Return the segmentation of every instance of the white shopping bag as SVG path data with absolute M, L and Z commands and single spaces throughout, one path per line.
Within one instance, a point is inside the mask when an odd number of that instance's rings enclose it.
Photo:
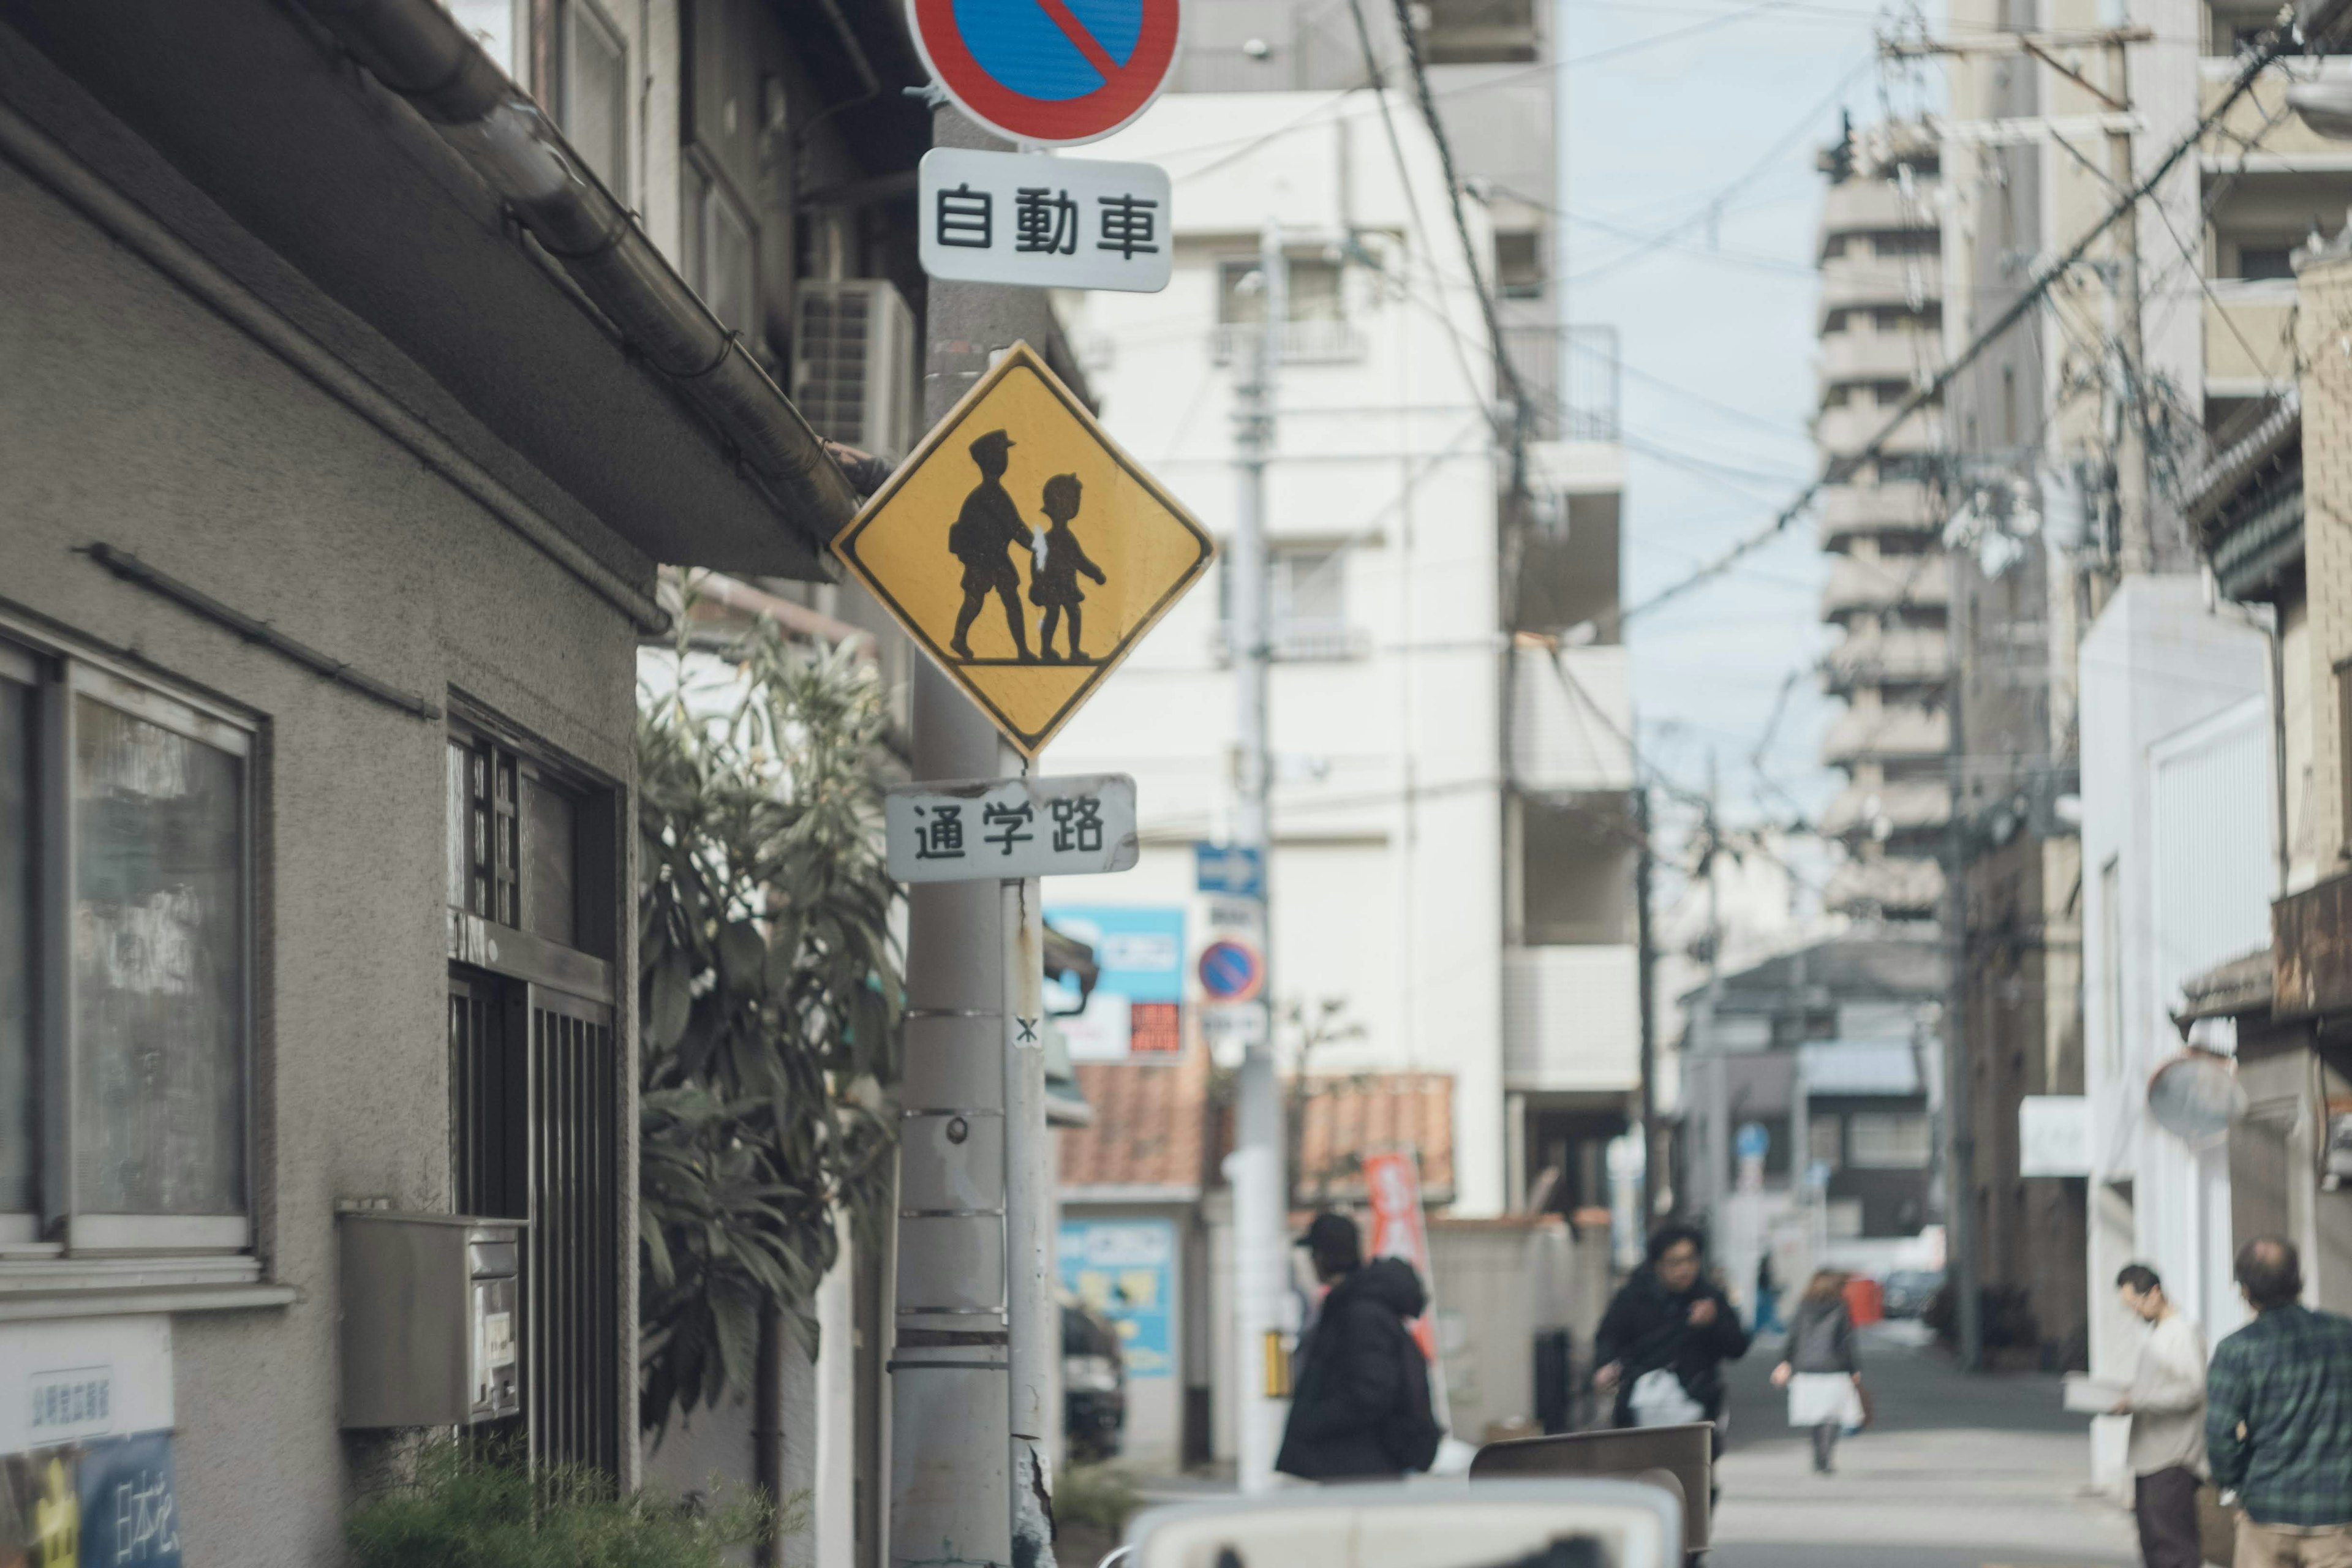
M 1644 1373 L 1635 1382 L 1629 1398 L 1629 1407 L 1637 1426 L 1656 1426 L 1695 1423 L 1706 1420 L 1704 1407 L 1692 1398 L 1671 1369 L 1657 1368 Z

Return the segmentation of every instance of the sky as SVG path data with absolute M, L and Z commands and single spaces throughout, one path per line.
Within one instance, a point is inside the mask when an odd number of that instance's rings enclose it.
M 1564 64 L 1566 202 L 1562 269 L 1567 320 L 1614 326 L 1622 353 L 1622 408 L 1627 454 L 1625 596 L 1633 606 L 1774 519 L 1817 468 L 1806 423 L 1816 395 L 1814 241 L 1824 183 L 1814 163 L 1848 107 L 1858 124 L 1918 108 L 1920 86 L 1902 67 L 1882 74 L 1873 36 L 1887 11 L 1858 0 L 1554 0 Z M 1840 776 L 1818 763 L 1820 740 L 1835 712 L 1813 669 L 1835 635 L 1817 618 L 1824 565 L 1811 512 L 1727 575 L 1629 623 L 1639 721 L 1648 760 L 1671 781 L 1702 788 L 1714 753 L 1728 822 L 1816 813 L 1838 791 Z

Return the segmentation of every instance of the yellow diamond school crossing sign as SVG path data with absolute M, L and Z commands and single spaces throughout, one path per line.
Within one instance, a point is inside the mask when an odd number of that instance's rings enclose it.
M 835 552 L 1025 755 L 1034 758 L 1214 558 L 1214 542 L 1181 505 L 1107 436 L 1082 405 L 1024 342 L 1003 355 L 833 542 Z

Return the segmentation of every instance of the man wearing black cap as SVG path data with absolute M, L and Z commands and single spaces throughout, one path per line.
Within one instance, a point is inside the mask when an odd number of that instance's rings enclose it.
M 1285 1473 L 1318 1481 L 1388 1479 L 1429 1467 L 1444 1432 L 1434 1421 L 1425 1362 L 1406 1324 L 1422 1314 L 1428 1299 L 1411 1265 L 1399 1258 L 1363 1262 L 1358 1228 L 1347 1216 L 1328 1211 L 1317 1215 L 1300 1243 L 1310 1254 L 1318 1278 L 1329 1286 L 1318 1319 L 1302 1346 L 1289 1418 L 1276 1468 Z
M 994 592 L 1002 601 L 1019 660 L 1032 662 L 1019 605 L 1019 575 L 1007 550 L 1031 546 L 1031 532 L 1002 482 L 1009 466 L 1010 437 L 1003 429 L 988 431 L 973 440 L 968 448 L 983 477 L 966 497 L 947 537 L 950 551 L 964 567 L 961 585 L 964 595 L 950 648 L 961 659 L 975 658 L 966 637 L 988 594 Z

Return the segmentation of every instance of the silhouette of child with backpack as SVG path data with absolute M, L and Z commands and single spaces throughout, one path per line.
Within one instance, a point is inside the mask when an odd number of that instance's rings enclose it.
M 1060 474 L 1048 479 L 1043 489 L 1043 508 L 1049 524 L 1035 544 L 1030 594 L 1032 602 L 1045 610 L 1039 638 L 1041 657 L 1051 663 L 1064 661 L 1053 647 L 1058 620 L 1066 611 L 1068 622 L 1069 663 L 1087 659 L 1080 647 L 1082 593 L 1077 581 L 1082 573 L 1099 585 L 1108 583 L 1104 571 L 1087 556 L 1069 524 L 1079 510 L 1082 485 L 1075 474 Z

